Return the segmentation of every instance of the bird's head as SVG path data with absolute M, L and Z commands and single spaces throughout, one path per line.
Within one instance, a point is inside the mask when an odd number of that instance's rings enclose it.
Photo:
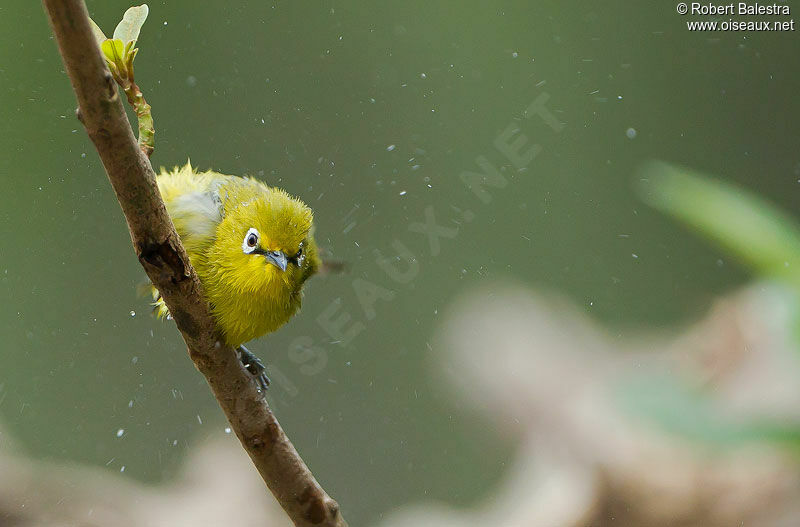
M 220 280 L 232 289 L 231 293 L 269 295 L 280 301 L 288 302 L 300 293 L 303 283 L 319 269 L 320 262 L 313 236 L 313 215 L 311 209 L 282 190 L 273 188 L 267 193 L 262 192 L 250 194 L 245 188 L 226 198 L 225 216 L 218 226 L 214 250 Z

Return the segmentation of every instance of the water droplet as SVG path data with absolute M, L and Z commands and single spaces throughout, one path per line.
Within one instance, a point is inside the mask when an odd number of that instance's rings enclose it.
M 391 152 L 391 151 L 395 150 L 396 146 L 397 145 L 391 144 L 386 147 L 386 150 Z
M 120 428 L 120 430 L 119 428 L 115 436 L 119 438 L 123 436 L 125 432 L 124 429 Z
M 630 139 L 634 139 L 637 135 L 637 131 L 633 128 L 628 128 L 626 131 L 626 136 Z

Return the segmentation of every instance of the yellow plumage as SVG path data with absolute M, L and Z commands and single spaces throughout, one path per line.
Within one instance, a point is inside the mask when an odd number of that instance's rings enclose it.
M 193 265 L 203 285 L 213 313 L 228 344 L 235 347 L 279 328 L 300 308 L 303 284 L 321 266 L 313 234 L 313 217 L 311 209 L 282 190 L 268 186 L 256 179 L 225 175 L 211 171 L 198 173 L 188 164 L 168 172 L 163 169 L 156 179 L 168 211 Z M 169 314 L 166 307 L 154 289 L 155 309 L 161 317 Z

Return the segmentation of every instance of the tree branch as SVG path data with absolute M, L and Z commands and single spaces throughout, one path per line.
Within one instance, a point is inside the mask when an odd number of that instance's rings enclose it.
M 187 345 L 190 356 L 198 370 L 203 374 L 236 434 L 269 488 L 296 526 L 345 526 L 338 504 L 321 488 L 283 431 L 264 398 L 232 349 L 221 341 L 198 279 L 171 221 L 157 187 L 154 173 L 148 159 L 137 144 L 113 79 L 105 64 L 90 28 L 84 0 L 42 0 L 78 101 L 78 114 L 99 154 L 127 221 L 134 249 L 146 273 L 161 294 Z

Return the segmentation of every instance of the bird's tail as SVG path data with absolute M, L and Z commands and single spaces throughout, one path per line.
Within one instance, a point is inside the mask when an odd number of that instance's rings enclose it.
M 138 285 L 137 291 L 140 296 L 149 297 L 152 299 L 151 307 L 152 306 L 152 314 L 158 318 L 164 318 L 168 319 L 171 318 L 169 311 L 158 290 L 149 282 Z

